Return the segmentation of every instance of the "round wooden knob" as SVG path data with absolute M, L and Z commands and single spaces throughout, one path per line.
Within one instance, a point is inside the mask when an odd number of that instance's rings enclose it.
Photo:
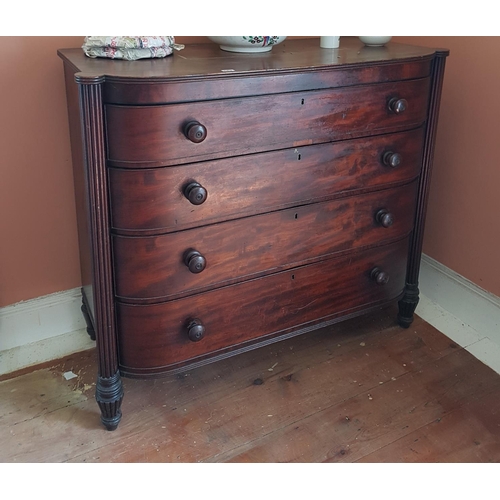
M 185 126 L 184 133 L 187 139 L 194 143 L 201 143 L 206 139 L 207 135 L 207 130 L 205 126 L 198 122 L 190 122 Z
M 389 101 L 389 110 L 396 114 L 400 114 L 404 112 L 407 109 L 408 105 L 407 100 L 403 99 L 394 98 Z
M 208 195 L 207 190 L 197 182 L 194 182 L 185 187 L 184 193 L 185 197 L 194 205 L 199 205 L 203 204 L 206 200 Z
M 201 273 L 205 269 L 206 265 L 206 260 L 199 252 L 195 250 L 190 250 L 186 255 L 184 261 L 190 272 L 196 274 Z
M 205 328 L 202 323 L 200 319 L 194 319 L 189 322 L 187 327 L 188 331 L 188 337 L 192 342 L 196 342 L 201 341 L 205 334 Z
M 375 281 L 378 285 L 383 285 L 387 284 L 389 280 L 389 274 L 376 267 L 371 272 L 371 279 Z
M 394 168 L 399 166 L 402 162 L 402 158 L 400 154 L 390 151 L 383 154 L 383 161 L 384 165 Z
M 381 209 L 376 213 L 375 218 L 378 223 L 382 226 L 386 228 L 389 228 L 394 222 L 394 218 L 392 214 L 387 210 L 385 209 Z

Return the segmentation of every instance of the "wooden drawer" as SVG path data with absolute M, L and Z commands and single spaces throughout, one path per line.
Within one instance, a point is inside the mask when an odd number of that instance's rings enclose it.
M 253 340 L 267 338 L 324 321 L 335 316 L 394 299 L 400 295 L 405 283 L 406 258 L 408 245 L 405 239 L 396 243 L 375 249 L 320 262 L 186 298 L 153 305 L 134 305 L 117 303 L 117 318 L 119 326 L 120 358 L 121 370 L 127 374 L 151 374 L 164 371 L 205 356 L 247 344 Z M 198 342 L 191 341 L 188 335 L 188 328 L 194 319 L 199 319 L 205 330 L 204 337 Z M 378 284 L 372 277 L 372 271 L 376 268 L 388 273 L 389 281 L 385 284 Z
M 156 233 L 174 231 L 229 219 L 244 215 L 256 214 L 343 195 L 347 193 L 407 182 L 419 175 L 422 156 L 423 128 L 412 131 L 373 137 L 305 147 L 173 167 L 136 170 L 109 168 L 112 227 L 122 234 Z M 207 192 L 206 202 L 194 206 L 184 194 L 185 187 L 194 181 L 198 182 Z M 396 169 L 383 164 L 384 154 L 392 151 L 401 156 L 401 163 Z
M 266 150 L 286 148 L 405 129 L 421 125 L 426 119 L 429 85 L 429 78 L 399 82 L 302 92 L 298 92 L 234 99 L 226 99 L 159 106 L 131 106 L 105 105 L 109 164 L 117 166 L 151 166 L 169 165 L 236 155 Z M 196 144 L 187 138 L 186 128 L 191 122 L 200 124 L 206 129 L 206 139 Z M 390 101 L 405 99 L 408 107 L 404 112 L 396 113 L 390 110 Z
M 400 239 L 408 234 L 413 226 L 417 183 L 413 182 L 406 186 L 338 200 L 309 205 L 155 237 L 132 237 L 114 236 L 113 241 L 116 295 L 122 299 L 141 300 L 156 300 L 165 299 L 173 295 L 191 293 L 307 263 L 334 253 Z M 205 268 L 201 272 L 197 264 Z

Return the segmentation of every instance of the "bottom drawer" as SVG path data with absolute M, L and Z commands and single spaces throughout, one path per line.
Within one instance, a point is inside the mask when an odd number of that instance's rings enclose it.
M 166 371 L 248 344 L 322 322 L 332 318 L 394 299 L 400 295 L 404 288 L 408 243 L 405 239 L 396 243 L 323 261 L 189 297 L 153 305 L 134 305 L 117 303 L 118 332 L 120 349 L 120 368 L 124 374 L 145 376 Z M 202 333 L 201 341 L 196 337 Z

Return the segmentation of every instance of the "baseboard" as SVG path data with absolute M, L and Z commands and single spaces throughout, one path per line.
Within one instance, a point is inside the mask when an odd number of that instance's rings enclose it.
M 86 324 L 80 309 L 81 305 L 81 289 L 77 288 L 41 297 L 0 308 L 0 375 L 13 372 L 34 365 L 62 357 L 72 353 L 91 348 L 94 344 L 86 332 Z
M 497 339 L 500 345 L 500 298 L 484 290 L 465 278 L 427 255 L 423 255 L 422 259 L 419 285 L 421 292 L 438 305 L 473 328 L 484 336 L 492 339 Z
M 95 347 L 95 342 L 91 341 L 85 329 L 66 333 L 61 335 L 25 345 L 16 347 L 8 350 L 0 351 L 0 376 L 13 373 L 23 369 L 38 365 L 68 356 L 74 353 L 84 351 Z
M 427 255 L 422 255 L 419 286 L 422 297 L 415 313 L 460 345 L 469 351 L 490 367 L 500 373 L 500 298 L 486 291 L 465 278 Z

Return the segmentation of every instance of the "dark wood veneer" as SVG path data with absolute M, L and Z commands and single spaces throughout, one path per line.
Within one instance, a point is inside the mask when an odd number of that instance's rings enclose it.
M 319 49 L 317 40 L 287 40 L 270 53 L 244 56 L 221 51 L 213 44 L 188 45 L 185 50 L 161 60 L 144 60 L 136 62 L 87 59 L 80 49 L 60 49 L 59 54 L 76 73 L 77 82 L 83 83 L 105 75 L 104 102 L 129 105 L 158 104 L 260 95 L 415 79 L 429 76 L 435 51 L 431 49 L 400 44 L 392 44 L 380 48 L 366 47 L 358 40 L 344 37 L 341 48 L 335 51 Z
M 419 126 L 425 121 L 428 97 L 429 78 L 399 82 L 304 92 L 279 94 L 238 99 L 228 99 L 162 106 L 125 106 L 107 105 L 106 110 L 109 165 L 116 166 L 152 166 L 171 165 L 261 151 L 294 147 L 405 129 Z M 197 143 L 186 137 L 186 127 L 193 122 L 199 122 L 206 130 L 206 139 Z M 404 98 L 408 103 L 406 111 L 397 113 L 390 110 L 390 101 L 396 98 Z
M 304 206 L 170 234 L 145 238 L 114 236 L 113 241 L 115 268 L 115 294 L 122 299 L 140 300 L 145 299 L 163 300 L 179 293 L 191 293 L 230 282 L 243 280 L 323 258 L 332 254 L 356 248 L 373 246 L 404 237 L 413 229 L 414 211 L 417 184 L 413 183 L 406 186 L 339 200 Z M 203 271 L 193 274 L 185 263 L 185 255 L 192 250 L 197 250 L 206 260 L 206 266 Z M 386 209 L 393 215 L 394 223 L 387 228 L 375 219 L 380 209 Z
M 115 430 L 120 420 L 123 391 L 121 376 L 147 377 L 189 368 L 346 319 L 399 299 L 399 324 L 408 328 L 418 301 L 418 275 L 441 89 L 447 51 L 391 44 L 381 48 L 365 48 L 357 39 L 343 37 L 340 49 L 321 49 L 317 40 L 288 40 L 265 55 L 226 54 L 213 44 L 193 46 L 164 59 L 128 62 L 86 58 L 80 49 L 58 51 L 64 61 L 74 165 L 86 321 L 91 334 L 95 333 L 99 358 L 96 397 L 106 429 Z
M 404 184 L 418 176 L 421 166 L 424 128 L 409 131 L 353 140 L 304 147 L 173 167 L 135 170 L 109 168 L 112 224 L 117 233 L 134 235 L 144 233 L 154 234 L 175 231 L 235 218 L 239 216 L 256 214 L 398 184 Z M 185 186 L 196 180 L 208 191 L 207 201 L 195 208 L 184 196 Z M 401 164 L 393 169 L 383 164 L 384 153 L 393 151 L 401 155 Z
M 102 82 L 97 82 L 80 87 L 80 107 L 82 122 L 82 138 L 86 161 L 87 190 L 89 213 L 89 224 L 91 233 L 93 274 L 94 312 L 95 330 L 99 356 L 99 372 L 96 387 L 96 399 L 101 411 L 101 421 L 108 430 L 116 429 L 121 418 L 121 404 L 123 397 L 123 390 L 118 368 L 118 352 L 116 338 L 113 291 L 113 283 L 111 253 L 111 243 L 109 237 L 109 210 L 104 137 L 104 121 L 102 101 Z
M 415 221 L 415 229 L 412 235 L 408 259 L 407 278 L 404 297 L 399 303 L 398 323 L 404 328 L 408 328 L 413 320 L 413 315 L 419 300 L 418 278 L 419 274 L 425 224 L 425 219 L 431 175 L 438 115 L 439 111 L 446 58 L 449 52 L 443 50 L 437 53 L 432 66 L 432 77 L 434 84 L 431 89 L 428 113 L 428 121 L 424 146 L 422 172 L 420 178 Z
M 348 313 L 360 306 L 368 307 L 399 297 L 404 287 L 405 275 L 405 258 L 409 241 L 405 239 L 397 243 L 380 248 L 376 254 L 368 251 L 320 262 L 186 298 L 153 305 L 117 304 L 120 346 L 120 362 L 122 371 L 135 374 L 160 373 L 213 353 L 221 354 L 221 350 L 234 348 L 247 341 L 285 334 L 291 329 L 321 322 L 344 312 Z M 193 319 L 199 319 L 205 328 L 204 338 L 199 342 L 192 342 L 188 335 L 188 327 Z M 377 267 L 389 274 L 389 282 L 383 286 L 372 279 L 371 273 Z M 219 313 L 224 303 L 224 314 Z

